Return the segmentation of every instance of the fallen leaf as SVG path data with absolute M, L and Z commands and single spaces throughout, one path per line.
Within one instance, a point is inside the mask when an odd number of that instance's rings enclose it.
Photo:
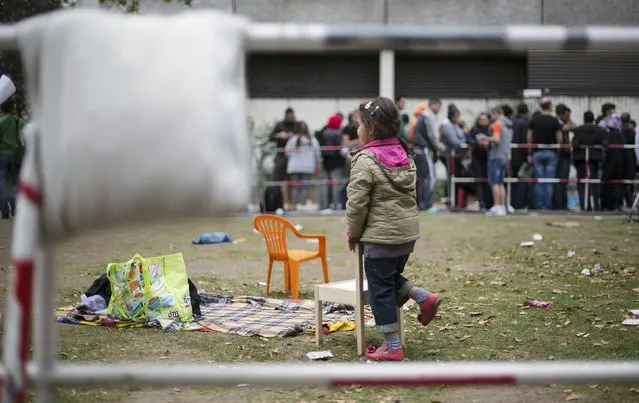
M 521 340 L 517 338 L 515 338 L 513 339 L 517 342 L 521 342 Z
M 577 394 L 572 394 L 565 398 L 566 401 L 573 401 L 578 400 L 582 398 L 582 396 Z
M 438 349 L 431 349 L 426 351 L 428 352 L 426 353 L 431 354 L 437 354 L 441 351 Z
M 606 345 L 610 344 L 610 342 L 603 340 L 600 341 L 601 345 Z
M 598 385 L 596 384 L 589 384 L 588 387 L 592 389 L 594 389 L 598 388 Z
M 579 332 L 581 333 L 577 333 L 576 336 L 577 337 L 581 337 L 587 334 L 584 332 Z
M 632 291 L 639 293 L 639 288 L 633 288 Z
M 629 391 L 629 392 L 634 393 L 639 393 L 639 389 L 634 388 L 630 388 Z

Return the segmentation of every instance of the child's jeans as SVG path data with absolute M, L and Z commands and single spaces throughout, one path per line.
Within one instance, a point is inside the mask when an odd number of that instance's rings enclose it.
M 397 307 L 404 305 L 409 298 L 409 292 L 414 284 L 401 275 L 408 260 L 409 254 L 398 257 L 386 258 L 370 258 L 366 257 L 364 261 L 368 285 L 369 298 L 377 330 L 381 333 L 390 333 L 399 331 L 399 319 L 397 315 Z

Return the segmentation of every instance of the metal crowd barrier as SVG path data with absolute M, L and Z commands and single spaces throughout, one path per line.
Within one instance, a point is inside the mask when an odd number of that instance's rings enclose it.
M 581 147 L 585 150 L 586 178 L 582 179 L 574 178 L 519 178 L 511 176 L 510 165 L 509 161 L 505 182 L 507 186 L 507 203 L 511 203 L 511 189 L 513 183 L 526 183 L 530 184 L 541 183 L 549 183 L 553 184 L 564 183 L 585 184 L 585 195 L 589 194 L 590 186 L 596 184 L 618 184 L 639 185 L 639 179 L 620 179 L 604 180 L 591 178 L 588 164 L 590 151 L 594 148 L 622 149 L 638 149 L 639 145 L 617 145 L 613 144 L 606 147 L 596 146 L 591 147 L 587 146 Z M 264 179 L 264 173 L 260 171 L 261 183 L 262 187 L 277 186 L 301 186 L 305 185 L 314 186 L 343 185 L 348 184 L 348 176 L 341 179 L 328 179 L 316 178 L 305 180 L 281 180 L 277 181 Z M 488 183 L 488 178 L 466 177 L 459 177 L 455 175 L 456 153 L 452 151 L 448 171 L 450 178 L 447 184 L 449 191 L 449 196 L 451 207 L 456 206 L 456 185 L 470 183 Z M 567 144 L 558 145 L 530 144 L 511 144 L 511 149 L 572 149 L 571 145 Z M 337 151 L 344 148 L 340 146 L 321 146 L 320 151 Z M 285 148 L 269 148 L 267 152 L 286 152 Z M 589 198 L 585 199 L 585 209 L 589 208 Z M 292 149 L 287 151 L 288 154 L 297 152 L 298 150 Z M 462 149 L 468 149 L 467 145 Z
M 507 188 L 507 204 L 511 205 L 511 192 L 513 183 L 525 183 L 529 184 L 544 183 L 548 183 L 555 184 L 564 183 L 585 184 L 584 195 L 590 195 L 590 186 L 597 184 L 639 185 L 639 179 L 612 179 L 608 180 L 596 179 L 592 179 L 589 167 L 590 155 L 590 150 L 595 148 L 604 149 L 638 149 L 639 145 L 625 144 L 613 144 L 606 146 L 581 146 L 585 151 L 586 179 L 570 178 L 520 178 L 512 177 L 511 165 L 509 160 L 505 181 Z M 450 180 L 448 184 L 451 208 L 456 205 L 456 185 L 466 183 L 487 183 L 488 178 L 464 177 L 455 177 L 456 156 L 455 152 L 452 152 L 449 164 Z M 511 149 L 564 149 L 573 150 L 571 144 L 554 144 L 550 145 L 540 144 L 511 144 Z M 586 197 L 584 201 L 584 207 L 587 211 L 589 206 L 590 197 Z
M 4 366 L 1 372 L 4 403 L 25 401 L 28 380 L 36 385 L 36 401 L 49 403 L 55 400 L 55 386 L 103 384 L 121 386 L 132 383 L 167 386 L 171 384 L 228 385 L 243 383 L 254 385 L 339 386 L 354 384 L 369 386 L 404 386 L 492 384 L 529 384 L 606 382 L 631 383 L 639 380 L 639 361 L 619 362 L 532 362 L 520 363 L 502 362 L 452 363 L 416 362 L 399 365 L 388 364 L 362 365 L 350 363 L 320 365 L 287 363 L 203 366 L 146 364 L 142 365 L 68 364 L 58 362 L 57 328 L 53 319 L 55 277 L 51 250 L 44 245 L 32 245 L 37 251 L 35 266 L 30 262 L 14 262 L 16 277 L 11 294 L 17 296 L 17 302 L 25 308 L 19 323 L 5 323 L 4 328 L 19 327 L 21 340 L 9 340 L 10 345 L 4 344 Z M 275 52 L 298 51 L 361 50 L 428 50 L 432 52 L 463 52 L 471 50 L 502 51 L 557 50 L 614 50 L 637 51 L 639 47 L 639 28 L 603 27 L 515 26 L 497 27 L 353 26 L 254 24 L 250 30 L 247 51 L 270 51 Z M 10 26 L 0 26 L 0 49 L 18 50 L 16 30 Z M 35 362 L 29 362 L 29 343 L 30 328 L 31 300 L 35 296 Z M 6 352 L 19 347 L 20 362 L 6 362 Z M 24 207 L 36 208 L 37 199 L 31 189 L 22 188 L 23 196 L 35 204 Z M 32 288 L 32 272 L 35 276 L 35 288 Z

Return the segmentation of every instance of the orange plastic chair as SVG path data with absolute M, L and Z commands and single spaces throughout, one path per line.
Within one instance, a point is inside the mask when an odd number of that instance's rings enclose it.
M 269 294 L 273 261 L 279 261 L 283 262 L 284 268 L 284 278 L 285 290 L 291 290 L 292 296 L 295 300 L 299 298 L 299 263 L 315 259 L 320 258 L 322 262 L 324 279 L 324 284 L 329 282 L 325 235 L 315 234 L 303 234 L 297 230 L 291 222 L 281 217 L 273 215 L 257 215 L 254 220 L 254 228 L 261 233 L 264 237 L 269 255 L 269 261 L 267 275 L 266 295 Z M 287 249 L 286 231 L 289 230 L 297 237 L 303 239 L 318 239 L 318 251 L 313 251 L 294 249 Z

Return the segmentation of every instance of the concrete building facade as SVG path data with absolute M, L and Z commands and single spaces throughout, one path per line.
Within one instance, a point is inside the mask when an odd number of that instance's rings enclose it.
M 639 117 L 639 74 L 635 73 L 639 60 L 639 48 L 636 54 L 560 55 L 555 54 L 485 55 L 434 59 L 435 55 L 403 55 L 388 51 L 372 54 L 289 55 L 285 57 L 251 55 L 248 60 L 250 111 L 258 128 L 264 128 L 282 117 L 285 107 L 292 106 L 300 119 L 306 120 L 313 129 L 321 127 L 330 114 L 340 111 L 346 113 L 355 108 L 361 100 L 381 94 L 386 96 L 405 95 L 409 102 L 409 109 L 416 101 L 432 96 L 442 97 L 445 103 L 454 102 L 461 110 L 465 120 L 474 120 L 478 113 L 502 102 L 516 103 L 520 101 L 519 94 L 525 88 L 548 87 L 555 102 L 565 102 L 573 111 L 573 117 L 578 123 L 584 110 L 598 111 L 602 102 L 615 102 L 620 110 Z M 605 2 L 590 0 L 321 0 L 193 0 L 192 9 L 216 9 L 245 16 L 256 22 L 358 24 L 496 26 L 520 24 L 535 25 L 639 25 L 639 0 L 610 0 Z M 141 0 L 141 13 L 174 13 L 186 9 L 181 3 L 166 4 L 161 0 Z M 98 0 L 78 0 L 78 6 L 97 7 Z

